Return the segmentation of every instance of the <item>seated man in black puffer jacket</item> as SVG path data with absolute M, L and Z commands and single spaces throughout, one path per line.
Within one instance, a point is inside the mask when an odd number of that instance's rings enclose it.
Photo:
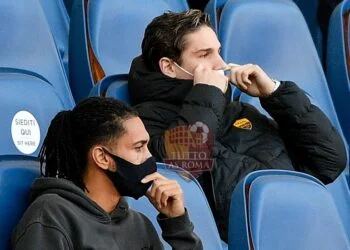
M 238 182 L 252 171 L 266 169 L 284 169 L 301 171 L 315 176 L 326 184 L 335 180 L 346 166 L 346 153 L 344 144 L 339 134 L 321 110 L 312 104 L 304 93 L 295 83 L 288 81 L 281 82 L 270 79 L 259 66 L 251 64 L 244 65 L 226 64 L 220 56 L 220 44 L 215 33 L 210 26 L 207 15 L 198 10 L 191 10 L 183 13 L 166 13 L 154 19 L 146 28 L 142 46 L 142 55 L 134 59 L 129 74 L 129 90 L 133 101 L 151 137 L 149 145 L 150 150 L 157 160 L 176 164 L 193 172 L 203 186 L 214 213 L 222 238 L 227 241 L 227 223 L 231 194 Z M 275 120 L 267 118 L 251 105 L 237 101 L 231 101 L 231 89 L 227 87 L 229 80 L 248 95 L 259 97 L 263 107 Z M 230 70 L 229 76 L 224 76 L 222 69 Z M 197 143 L 196 138 L 202 139 L 202 143 Z

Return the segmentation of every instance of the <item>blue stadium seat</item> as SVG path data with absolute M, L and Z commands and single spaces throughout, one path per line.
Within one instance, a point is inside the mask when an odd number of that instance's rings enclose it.
M 47 130 L 52 118 L 60 111 L 65 109 L 64 104 L 55 89 L 47 80 L 32 72 L 22 70 L 7 68 L 0 68 L 0 107 L 1 105 L 0 114 L 1 119 L 0 126 L 1 135 L 0 138 L 0 155 L 10 155 L 25 154 L 33 156 L 38 156 L 42 142 L 45 137 Z
M 204 193 L 196 179 L 180 168 L 162 163 L 157 163 L 158 167 L 158 172 L 168 178 L 173 179 L 178 181 L 184 191 L 185 205 L 190 216 L 191 220 L 194 225 L 194 230 L 201 239 L 203 244 L 204 249 L 213 250 L 227 249 L 227 244 L 222 242 L 219 235 L 214 219 Z M 150 203 L 146 197 L 143 197 L 138 200 L 128 199 L 130 207 L 146 215 L 152 222 L 161 236 L 161 230 L 156 220 L 156 217 L 158 213 L 154 207 Z M 165 249 L 171 249 L 169 245 L 162 239 Z M 182 174 L 184 174 L 188 177 L 183 177 Z
M 245 177 L 239 184 L 233 193 L 230 211 L 229 247 L 232 249 L 280 250 L 278 249 L 291 250 L 323 250 L 334 249 L 341 250 L 350 249 L 350 244 L 346 234 L 332 197 L 325 186 L 317 179 L 309 175 L 293 171 L 277 170 L 264 170 L 254 172 Z
M 306 24 L 301 12 L 293 2 L 288 0 L 229 0 L 223 8 L 219 30 L 219 39 L 222 45 L 222 57 L 228 62 L 232 62 L 240 64 L 251 63 L 258 64 L 273 78 L 283 80 L 290 80 L 296 82 L 308 95 L 313 103 L 317 104 L 326 114 L 340 132 L 342 132 L 332 101 L 327 82 L 319 59 L 314 45 Z M 241 101 L 250 103 L 259 108 L 260 111 L 268 115 L 266 111 L 261 107 L 258 98 L 254 98 L 242 93 L 240 99 Z M 263 42 L 256 37 L 265 37 Z M 246 14 L 254 12 L 254 16 Z
M 90 96 L 99 96 L 112 97 L 116 99 L 124 102 L 130 105 L 132 105 L 132 103 L 130 99 L 128 87 L 128 76 L 127 74 L 124 74 L 120 75 L 114 75 L 106 77 L 100 81 L 100 83 L 94 86 L 91 91 L 89 95 Z
M 301 11 L 304 17 L 309 29 L 318 53 L 319 57 L 322 63 L 324 57 L 324 53 L 325 41 L 324 34 L 322 33 L 319 21 L 318 13 L 320 6 L 320 0 L 293 0 L 299 8 Z
M 349 13 L 350 7 L 350 1 L 346 0 L 337 6 L 332 15 L 330 20 L 328 32 L 327 52 L 326 61 L 326 72 L 328 81 L 328 85 L 333 98 L 333 101 L 345 136 L 349 145 L 350 145 L 350 117 L 348 109 L 350 106 L 350 89 L 349 72 L 348 70 L 350 65 L 349 56 L 349 30 L 350 32 L 349 23 L 350 17 Z
M 69 16 L 71 13 L 72 8 L 74 1 L 74 0 L 63 0 L 68 14 Z
M 21 218 L 25 210 L 28 206 L 28 197 L 31 185 L 35 178 L 39 176 L 39 164 L 36 158 L 27 156 L 14 156 L 16 155 L 9 156 L 1 155 L 0 158 L 0 232 L 0 249 L 5 250 L 11 250 L 11 236 L 14 228 Z
M 167 3 L 169 7 L 169 11 L 170 10 L 174 12 L 181 12 L 185 11 L 189 9 L 189 6 L 186 0 L 162 0 Z
M 63 101 L 66 108 L 71 108 L 74 104 L 74 100 L 72 96 L 62 62 L 58 52 L 48 23 L 43 12 L 40 2 L 36 0 L 13 0 L 9 1 L 0 1 L 0 19 L 1 27 L 0 52 L 0 67 L 17 68 L 34 72 L 40 75 L 49 81 L 56 90 L 58 94 Z
M 273 78 L 283 80 L 290 80 L 295 82 L 308 93 L 333 122 L 337 128 L 340 128 L 339 123 L 333 105 L 325 76 L 313 42 L 309 31 L 302 14 L 298 8 L 292 1 L 286 0 L 229 0 L 224 7 L 221 16 L 221 20 L 219 28 L 219 39 L 222 44 L 222 57 L 228 62 L 232 62 L 240 64 L 249 63 L 254 63 L 259 65 Z M 252 98 L 242 93 L 241 98 L 244 101 L 259 105 L 257 98 Z M 264 41 L 256 38 L 264 36 Z
M 69 17 L 65 6 L 62 0 L 49 1 L 45 0 L 40 0 L 44 13 L 49 24 L 54 39 L 65 68 L 66 74 L 68 77 L 68 46 L 69 24 Z
M 291 80 L 297 83 L 308 95 L 313 103 L 320 107 L 333 123 L 336 128 L 342 133 L 341 128 L 332 101 L 325 76 L 311 36 L 301 12 L 293 2 L 288 0 L 229 0 L 224 7 L 221 16 L 219 28 L 219 36 L 222 46 L 222 55 L 225 61 L 241 64 L 250 63 L 258 64 L 273 78 L 283 80 Z M 345 221 L 350 221 L 350 212 L 343 213 L 349 207 L 350 201 L 350 195 L 345 195 L 341 197 L 335 191 L 341 189 L 343 194 L 349 193 L 349 185 L 344 177 L 345 171 L 332 186 L 330 189 L 337 205 L 341 218 Z M 240 101 L 249 103 L 255 106 L 263 113 L 267 114 L 260 104 L 258 98 L 253 98 L 243 93 L 240 95 Z M 350 223 L 346 222 L 348 226 L 346 229 L 350 239 Z M 263 41 L 258 39 L 263 37 Z
M 88 15 L 85 13 L 84 0 L 78 0 L 74 3 L 71 15 L 69 48 L 69 59 L 70 83 L 75 100 L 80 100 L 88 96 L 93 86 L 106 76 L 128 73 L 132 59 L 141 53 L 141 43 L 146 25 L 155 17 L 171 9 L 166 3 L 161 0 L 156 0 L 140 1 L 136 0 L 122 1 L 107 0 L 101 1 L 89 1 L 86 7 Z
M 218 32 L 218 27 L 220 19 L 221 13 L 223 7 L 227 1 L 228 0 L 209 0 L 204 10 L 204 12 L 208 14 L 210 16 L 210 20 L 213 28 L 216 33 Z

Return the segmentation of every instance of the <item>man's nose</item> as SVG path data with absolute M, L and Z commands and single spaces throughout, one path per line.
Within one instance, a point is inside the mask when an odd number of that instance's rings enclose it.
M 217 70 L 220 69 L 224 69 L 227 65 L 226 63 L 222 58 L 220 54 L 217 54 L 216 62 L 215 63 L 215 68 L 213 68 Z
M 146 148 L 145 156 L 145 160 L 146 160 L 152 156 L 152 155 L 149 150 L 147 146 Z

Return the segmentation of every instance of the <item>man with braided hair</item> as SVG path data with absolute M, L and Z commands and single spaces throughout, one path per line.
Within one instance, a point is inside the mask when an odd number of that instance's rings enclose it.
M 164 249 L 151 221 L 142 214 L 131 210 L 123 196 L 129 196 L 137 199 L 146 194 L 150 201 L 159 212 L 158 222 L 163 231 L 163 238 L 175 249 L 202 249 L 201 241 L 194 233 L 192 224 L 185 209 L 181 187 L 176 181 L 168 179 L 156 172 L 156 163 L 147 147 L 149 136 L 136 111 L 121 102 L 106 98 L 92 97 L 83 101 L 72 110 L 59 112 L 51 123 L 40 154 L 42 172 L 45 171 L 44 176 L 37 179 L 32 186 L 30 205 L 13 234 L 13 249 L 99 249 Z

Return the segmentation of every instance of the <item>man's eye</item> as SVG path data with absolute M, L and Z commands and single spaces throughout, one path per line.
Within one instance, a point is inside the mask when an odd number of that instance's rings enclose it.
M 140 146 L 135 148 L 137 152 L 138 151 L 142 151 L 141 150 L 143 146 Z
M 208 53 L 204 53 L 206 54 L 202 54 L 198 57 L 203 58 L 204 58 L 208 56 L 210 54 Z

